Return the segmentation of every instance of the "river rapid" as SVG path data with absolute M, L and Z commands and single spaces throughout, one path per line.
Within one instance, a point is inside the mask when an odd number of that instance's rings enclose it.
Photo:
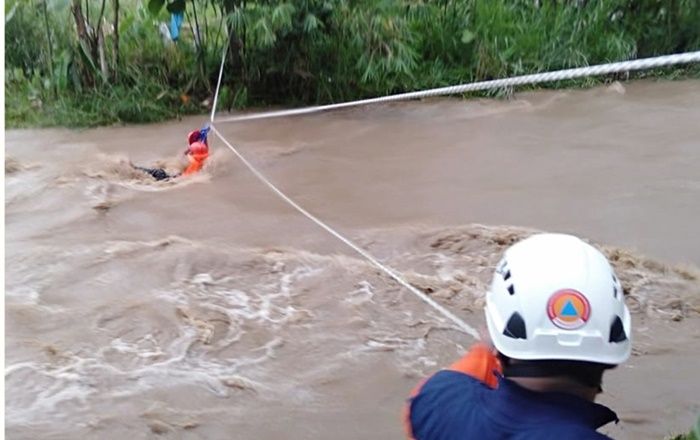
M 411 388 L 422 378 L 457 359 L 474 341 L 363 259 L 289 207 L 255 179 L 218 139 L 211 137 L 213 155 L 201 175 L 159 183 L 130 168 L 127 162 L 178 169 L 187 133 L 206 122 L 198 116 L 164 124 L 88 129 L 9 130 L 5 133 L 6 311 L 6 435 L 13 439 L 118 439 L 167 438 L 316 439 L 403 438 L 400 411 Z M 616 410 L 622 422 L 603 431 L 619 439 L 656 439 L 688 430 L 700 410 L 700 235 L 697 228 L 700 215 L 700 81 L 618 83 L 589 90 L 520 92 L 507 101 L 440 99 L 219 126 L 224 135 L 285 192 L 479 330 L 484 328 L 483 298 L 496 262 L 507 245 L 538 230 L 575 233 L 602 247 L 616 267 L 633 313 L 634 354 L 629 362 L 606 374 L 601 401 Z

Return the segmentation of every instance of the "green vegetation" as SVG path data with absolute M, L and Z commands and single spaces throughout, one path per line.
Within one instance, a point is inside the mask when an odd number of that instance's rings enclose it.
M 231 37 L 219 106 L 225 109 L 267 105 L 296 105 L 333 102 L 514 75 L 700 49 L 700 3 L 694 0 L 271 0 L 6 0 L 6 121 L 9 126 L 61 125 L 78 126 L 130 122 L 151 122 L 204 111 L 210 106 L 223 48 Z M 176 43 L 163 36 L 160 29 L 169 23 L 171 11 L 185 12 L 181 38 Z M 677 75 L 678 69 L 655 71 L 654 75 Z M 698 67 L 689 70 L 698 77 Z
M 695 425 L 689 433 L 685 434 L 677 435 L 670 438 L 670 440 L 700 440 L 700 417 L 699 415 Z
M 670 440 L 698 440 L 696 436 L 695 436 L 693 432 L 689 432 L 688 434 L 683 434 L 675 436 L 670 438 Z

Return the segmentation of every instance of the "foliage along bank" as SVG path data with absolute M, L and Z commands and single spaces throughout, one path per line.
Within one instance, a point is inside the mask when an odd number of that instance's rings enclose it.
M 436 0 L 432 1 L 394 0 L 10 0 L 6 2 L 6 121 L 8 125 L 99 125 L 120 122 L 152 122 L 207 110 L 211 103 L 223 47 L 229 47 L 220 104 L 223 109 L 270 105 L 298 105 L 335 102 L 487 79 L 700 49 L 700 3 L 695 0 Z M 170 24 L 174 14 L 181 17 L 180 35 L 174 42 Z

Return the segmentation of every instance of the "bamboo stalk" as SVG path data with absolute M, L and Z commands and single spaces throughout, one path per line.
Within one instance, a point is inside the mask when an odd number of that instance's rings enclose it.
M 104 80 L 107 81 L 109 74 L 109 70 L 108 65 L 106 59 L 105 49 L 104 36 L 102 32 L 97 33 L 97 46 L 100 69 Z
M 55 98 L 57 95 L 57 85 L 54 80 L 53 63 L 53 46 L 48 18 L 47 0 L 42 0 L 44 18 L 48 49 L 48 54 L 47 65 L 48 73 L 52 83 L 52 88 Z
M 114 0 L 114 29 L 113 52 L 114 61 L 113 72 L 114 81 L 118 81 L 118 74 L 120 61 L 119 52 L 119 0 Z
M 192 30 L 196 47 L 199 52 L 199 44 L 198 39 L 196 36 L 196 31 L 193 25 L 191 20 L 190 15 L 186 10 L 185 12 L 185 16 L 187 20 L 188 24 Z
M 196 28 L 194 33 L 195 35 L 195 40 L 200 42 L 198 46 L 200 51 L 200 56 L 203 49 L 202 46 L 202 41 L 200 32 L 200 28 L 199 24 L 198 19 L 196 4 L 195 0 L 192 0 L 193 9 L 193 13 L 195 22 L 195 26 Z
M 91 41 L 88 32 L 88 25 L 82 11 L 82 4 L 80 0 L 73 0 L 71 11 L 74 17 L 76 27 L 76 31 L 79 45 L 84 43 L 88 45 L 88 49 L 90 49 Z M 84 85 L 93 85 L 94 83 L 93 79 L 87 68 L 83 67 L 81 70 Z
M 205 47 L 209 48 L 209 29 L 207 15 L 207 10 L 210 4 L 210 0 L 205 0 L 205 4 L 203 17 L 204 23 L 204 35 L 207 41 L 207 42 Z
M 97 27 L 94 36 L 94 40 L 96 48 L 97 56 L 99 62 L 100 70 L 105 81 L 109 78 L 109 70 L 106 59 L 105 53 L 104 40 L 104 36 L 102 30 L 102 24 L 103 24 L 105 8 L 106 4 L 106 0 L 102 0 L 100 11 L 98 18 Z
M 100 13 L 98 17 L 98 22 L 97 26 L 96 35 L 101 33 L 101 31 L 104 14 L 106 2 L 106 0 L 102 0 L 101 8 Z

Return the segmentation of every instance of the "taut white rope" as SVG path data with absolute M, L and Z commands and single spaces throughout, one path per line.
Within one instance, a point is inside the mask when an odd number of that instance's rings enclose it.
M 224 46 L 220 67 L 217 83 L 216 89 L 212 106 L 212 109 L 210 117 L 210 122 L 213 123 L 214 121 L 220 89 L 223 73 L 224 63 L 225 65 L 226 54 L 228 50 L 230 42 L 230 38 Z
M 245 158 L 232 144 L 228 142 L 218 130 L 212 124 L 211 129 L 219 138 L 243 163 L 256 177 L 281 198 L 299 212 L 345 244 L 388 275 L 405 288 L 449 319 L 463 331 L 477 339 L 480 339 L 478 332 L 473 328 L 464 322 L 444 307 L 406 281 L 390 268 L 380 262 L 370 254 L 358 246 L 299 205 L 285 194 L 272 183 Z
M 483 90 L 504 88 L 522 85 L 564 80 L 622 72 L 647 69 L 672 65 L 700 62 L 700 51 L 612 63 L 533 74 L 494 80 L 476 82 L 459 85 L 405 93 L 348 102 L 295 109 L 234 116 L 220 119 L 216 122 L 238 122 L 254 120 L 307 114 L 371 104 L 393 102 L 397 101 L 456 94 Z

